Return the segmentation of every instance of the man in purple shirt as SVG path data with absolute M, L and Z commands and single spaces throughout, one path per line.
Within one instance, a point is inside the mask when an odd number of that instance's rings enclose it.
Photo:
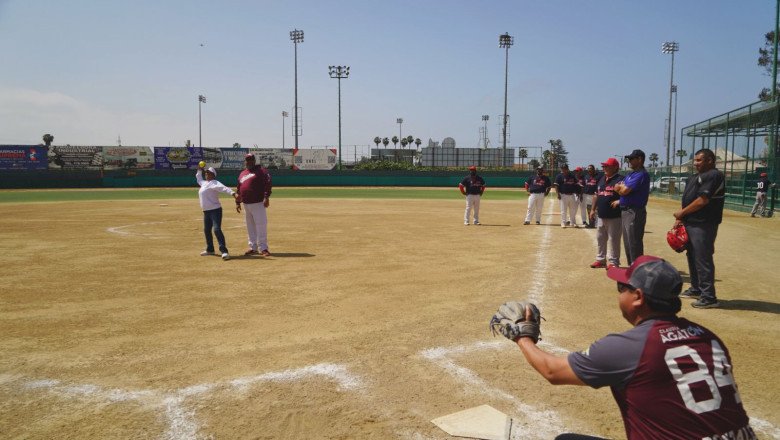
M 645 154 L 642 150 L 636 149 L 629 155 L 625 156 L 633 172 L 625 177 L 615 188 L 616 192 L 620 195 L 620 203 L 624 245 L 627 261 L 629 265 L 640 256 L 644 254 L 643 240 L 647 215 L 646 210 L 650 189 L 650 176 L 644 166 Z
M 633 327 L 625 332 L 609 334 L 593 343 L 588 349 L 565 356 L 552 355 L 538 348 L 533 337 L 521 335 L 515 341 L 529 364 L 552 384 L 585 385 L 595 388 L 609 386 L 623 418 L 627 439 L 756 439 L 743 406 L 733 374 L 732 361 L 728 350 L 721 339 L 705 327 L 677 316 L 681 306 L 680 293 L 683 283 L 678 271 L 669 263 L 657 257 L 641 256 L 628 268 L 610 268 L 606 275 L 617 282 L 618 306 L 623 316 Z M 533 319 L 530 305 L 526 310 L 526 320 Z

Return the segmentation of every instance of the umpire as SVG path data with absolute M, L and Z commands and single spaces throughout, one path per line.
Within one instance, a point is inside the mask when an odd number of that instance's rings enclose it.
M 644 254 L 643 240 L 647 216 L 646 207 L 648 201 L 650 189 L 650 176 L 644 166 L 645 154 L 641 149 L 636 149 L 630 154 L 625 156 L 633 172 L 624 178 L 624 180 L 615 186 L 615 190 L 620 196 L 620 203 L 623 234 L 623 240 L 627 261 L 629 266 L 640 256 Z

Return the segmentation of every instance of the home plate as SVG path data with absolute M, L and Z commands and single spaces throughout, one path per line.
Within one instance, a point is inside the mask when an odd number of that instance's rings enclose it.
M 482 405 L 477 407 L 472 408 L 434 419 L 431 421 L 436 425 L 450 435 L 458 437 L 464 437 L 489 440 L 508 440 L 510 437 L 513 420 L 505 414 L 488 405 Z

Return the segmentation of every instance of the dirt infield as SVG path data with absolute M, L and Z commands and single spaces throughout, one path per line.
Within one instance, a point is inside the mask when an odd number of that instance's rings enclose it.
M 499 304 L 509 299 L 529 298 L 538 303 L 545 317 L 543 347 L 559 353 L 583 349 L 599 336 L 629 328 L 617 309 L 615 288 L 602 271 L 587 268 L 595 253 L 595 231 L 560 228 L 557 205 L 549 196 L 542 226 L 522 226 L 526 201 L 482 200 L 482 226 L 463 226 L 463 201 L 442 200 L 273 199 L 269 213 L 271 257 L 242 257 L 246 238 L 242 219 L 227 201 L 223 226 L 233 260 L 198 256 L 203 247 L 202 218 L 194 191 L 192 200 L 91 201 L 60 203 L 3 204 L 0 219 L 0 279 L 0 438 L 68 438 L 449 439 L 430 419 L 482 404 L 489 404 L 521 422 L 521 438 L 548 439 L 561 432 L 578 432 L 614 438 L 624 437 L 620 414 L 607 389 L 549 385 L 526 364 L 516 346 L 489 334 L 487 322 Z M 774 365 L 780 354 L 780 300 L 777 271 L 780 248 L 780 223 L 775 219 L 753 219 L 743 213 L 727 212 L 716 243 L 716 278 L 722 309 L 697 310 L 684 303 L 682 315 L 713 329 L 729 346 L 741 397 L 761 438 L 780 438 L 780 387 Z M 668 249 L 664 234 L 671 224 L 675 201 L 651 200 L 645 245 L 647 253 L 663 256 L 685 271 L 685 257 Z

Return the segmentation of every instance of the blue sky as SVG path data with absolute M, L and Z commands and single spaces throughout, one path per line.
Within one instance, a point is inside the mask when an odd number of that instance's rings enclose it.
M 460 147 L 477 147 L 482 114 L 490 115 L 488 127 L 491 145 L 499 146 L 498 116 L 504 111 L 504 50 L 498 47 L 498 35 L 508 31 L 516 40 L 509 52 L 509 82 L 510 146 L 542 146 L 551 138 L 562 138 L 574 165 L 591 163 L 638 148 L 663 155 L 671 56 L 660 53 L 662 41 L 679 41 L 680 50 L 675 57 L 675 83 L 679 86 L 677 128 L 755 101 L 759 91 L 771 81 L 756 64 L 764 33 L 773 28 L 775 2 L 767 0 L 620 0 L 472 1 L 446 0 L 352 1 L 194 1 L 0 0 L 0 144 L 38 144 L 43 133 L 53 133 L 56 145 L 116 145 L 118 135 L 124 145 L 169 146 L 198 141 L 198 94 L 208 96 L 202 108 L 203 144 L 208 147 L 251 146 L 282 147 L 282 110 L 290 111 L 294 101 L 293 46 L 288 33 L 295 28 L 305 30 L 305 41 L 298 46 L 298 88 L 303 117 L 302 148 L 338 144 L 337 81 L 328 77 L 328 65 L 350 65 L 350 77 L 342 82 L 342 145 L 370 145 L 374 136 L 391 137 L 400 131 L 395 118 L 404 118 L 403 133 L 423 140 L 453 137 Z M 292 145 L 291 118 L 286 119 L 286 147 Z

